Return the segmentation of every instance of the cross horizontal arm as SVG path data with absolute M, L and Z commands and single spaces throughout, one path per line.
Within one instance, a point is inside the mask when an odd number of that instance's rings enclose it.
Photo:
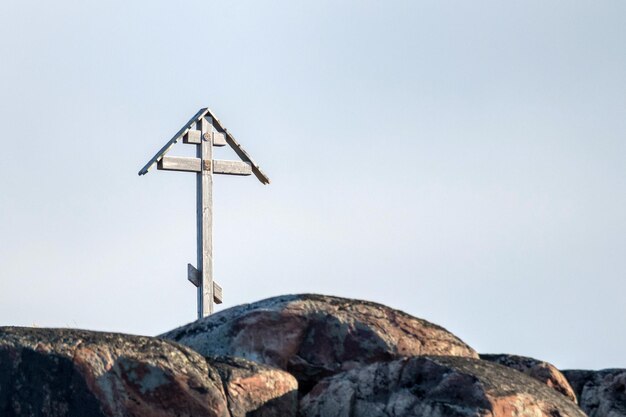
M 157 164 L 157 169 L 161 170 L 165 170 L 185 172 L 201 172 L 201 159 L 193 157 L 170 157 L 164 156 Z
M 214 174 L 238 175 L 242 175 L 246 176 L 252 174 L 252 168 L 250 163 L 237 161 L 213 160 L 213 170 Z
M 200 158 L 188 157 L 169 157 L 165 156 L 157 163 L 157 168 L 160 170 L 164 170 L 186 172 L 201 172 L 202 168 L 202 162 Z M 250 164 L 251 163 L 236 161 L 212 160 L 212 168 L 210 167 L 205 166 L 205 170 L 210 170 L 212 169 L 214 174 L 239 175 L 252 175 L 252 168 Z

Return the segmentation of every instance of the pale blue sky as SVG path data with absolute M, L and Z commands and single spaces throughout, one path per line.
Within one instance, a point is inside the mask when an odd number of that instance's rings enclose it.
M 195 261 L 195 181 L 192 174 L 153 171 L 141 178 L 136 172 L 199 107 L 210 106 L 274 181 L 264 187 L 252 177 L 217 177 L 215 195 L 215 271 L 225 293 L 225 307 L 284 293 L 312 292 L 375 300 L 444 326 L 481 352 L 507 352 L 538 357 L 568 368 L 626 367 L 626 62 L 626 3 L 622 1 L 436 1 L 265 2 L 66 1 L 46 2 L 3 0 L 0 4 L 0 120 L 3 156 L 0 170 L 0 325 L 66 326 L 152 335 L 195 319 L 195 289 L 186 280 L 186 263 Z M 171 154 L 190 152 L 180 143 Z

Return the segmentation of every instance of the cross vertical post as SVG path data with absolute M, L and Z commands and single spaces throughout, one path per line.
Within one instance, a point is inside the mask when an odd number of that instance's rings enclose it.
M 201 143 L 196 146 L 196 155 L 201 161 L 201 171 L 196 174 L 197 188 L 197 263 L 201 276 L 200 284 L 197 289 L 198 320 L 213 313 L 213 246 L 212 231 L 213 211 L 212 202 L 213 171 L 212 167 L 213 155 L 213 127 L 211 118 L 202 117 L 200 122 L 201 138 Z

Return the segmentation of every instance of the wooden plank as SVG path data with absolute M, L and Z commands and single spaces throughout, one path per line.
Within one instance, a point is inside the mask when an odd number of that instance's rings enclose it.
M 139 172 L 138 175 L 145 175 L 170 149 L 178 140 L 182 136 L 201 118 L 202 118 L 209 112 L 209 108 L 202 108 L 157 152 L 146 164 Z
M 251 164 L 248 162 L 235 161 L 219 160 L 214 160 L 212 165 L 214 174 L 239 175 L 251 175 L 252 171 Z
M 213 299 L 216 304 L 221 304 L 223 301 L 223 292 L 221 287 L 214 281 L 213 284 Z
M 184 135 L 183 136 L 183 143 L 188 144 L 201 144 L 201 132 L 198 130 L 190 130 Z
M 201 172 L 201 159 L 192 157 L 168 157 L 164 156 L 157 164 L 157 169 L 162 170 L 176 171 L 183 172 Z
M 212 117 L 213 121 L 213 125 L 217 131 L 226 135 L 226 141 L 242 160 L 246 162 L 250 162 L 251 164 L 253 174 L 258 178 L 261 183 L 265 184 L 269 184 L 270 180 L 265 173 L 263 173 L 260 167 L 256 164 L 245 150 L 241 146 L 235 139 L 232 134 L 225 129 L 219 120 L 214 115 L 211 110 L 208 110 L 208 114 Z
M 212 207 L 212 188 L 213 178 L 211 170 L 203 170 L 196 174 L 197 184 L 197 245 L 198 249 L 197 256 L 197 260 L 202 276 L 201 285 L 198 289 L 198 318 L 200 319 L 213 313 L 213 301 L 214 297 L 213 276 Z M 212 161 L 212 120 L 203 116 L 201 120 L 202 144 L 197 147 L 197 157 L 203 161 Z
M 188 279 L 194 286 L 199 287 L 201 283 L 201 277 L 200 273 L 193 265 L 188 263 Z
M 188 280 L 197 287 L 200 287 L 201 281 L 201 273 L 192 265 L 188 263 Z M 221 304 L 223 301 L 223 291 L 221 287 L 213 280 L 213 301 L 217 304 Z
M 224 146 L 228 143 L 226 141 L 226 137 L 225 133 L 215 131 L 213 137 L 213 146 L 217 146 L 219 147 Z
M 160 170 L 164 170 L 184 172 L 200 172 L 204 163 L 205 170 L 211 170 L 210 166 L 214 167 L 212 169 L 215 174 L 235 175 L 246 176 L 252 174 L 252 168 L 250 162 L 220 160 L 213 160 L 211 164 L 198 158 L 190 157 L 172 157 L 164 156 L 157 164 L 157 168 Z
M 188 144 L 201 144 L 201 132 L 198 130 L 189 130 L 183 137 L 183 143 Z M 226 134 L 214 131 L 213 134 L 213 146 L 221 147 L 227 145 L 225 135 Z

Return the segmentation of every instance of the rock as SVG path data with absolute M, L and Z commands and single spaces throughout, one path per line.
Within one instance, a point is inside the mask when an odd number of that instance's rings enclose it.
M 500 364 L 524 373 L 529 376 L 534 378 L 559 392 L 567 397 L 577 404 L 577 399 L 574 391 L 565 377 L 556 367 L 546 362 L 527 357 L 505 354 L 481 354 L 480 358 L 487 361 Z
M 585 417 L 584 413 L 570 400 L 529 376 L 498 364 L 470 358 L 457 357 L 424 356 L 402 359 L 384 363 L 376 363 L 323 379 L 300 401 L 300 412 L 303 417 L 396 417 L 407 416 L 450 417 L 470 417 L 486 416 L 509 417 Z
M 203 357 L 190 349 L 170 342 L 152 338 L 118 334 L 56 329 L 0 328 L 0 410 L 7 410 L 5 415 L 50 416 L 228 416 L 227 405 L 219 374 L 209 366 Z
M 210 361 L 220 374 L 228 401 L 231 417 L 295 417 L 297 413 L 298 401 L 298 387 L 296 379 L 288 373 L 268 366 L 252 362 L 242 358 L 228 357 L 211 357 Z
M 591 417 L 626 417 L 626 369 L 609 369 L 598 371 L 576 370 L 566 370 L 562 372 L 568 380 L 576 393 L 580 407 Z
M 321 378 L 365 364 L 407 356 L 422 355 L 444 355 L 477 357 L 476 352 L 455 336 L 440 327 L 402 312 L 376 303 L 319 295 L 286 295 L 272 298 L 250 304 L 233 307 L 164 334 L 162 337 L 184 344 L 205 355 L 227 355 L 238 356 L 286 370 L 297 377 L 301 392 L 306 392 Z
M 112 417 L 227 416 L 295 416 L 297 386 L 294 378 L 284 372 L 241 360 L 225 358 L 207 359 L 189 348 L 176 343 L 155 338 L 65 329 L 37 329 L 5 327 L 0 329 L 0 413 L 1 417 L 26 416 L 66 417 L 83 416 L 96 417 L 107 416 Z

